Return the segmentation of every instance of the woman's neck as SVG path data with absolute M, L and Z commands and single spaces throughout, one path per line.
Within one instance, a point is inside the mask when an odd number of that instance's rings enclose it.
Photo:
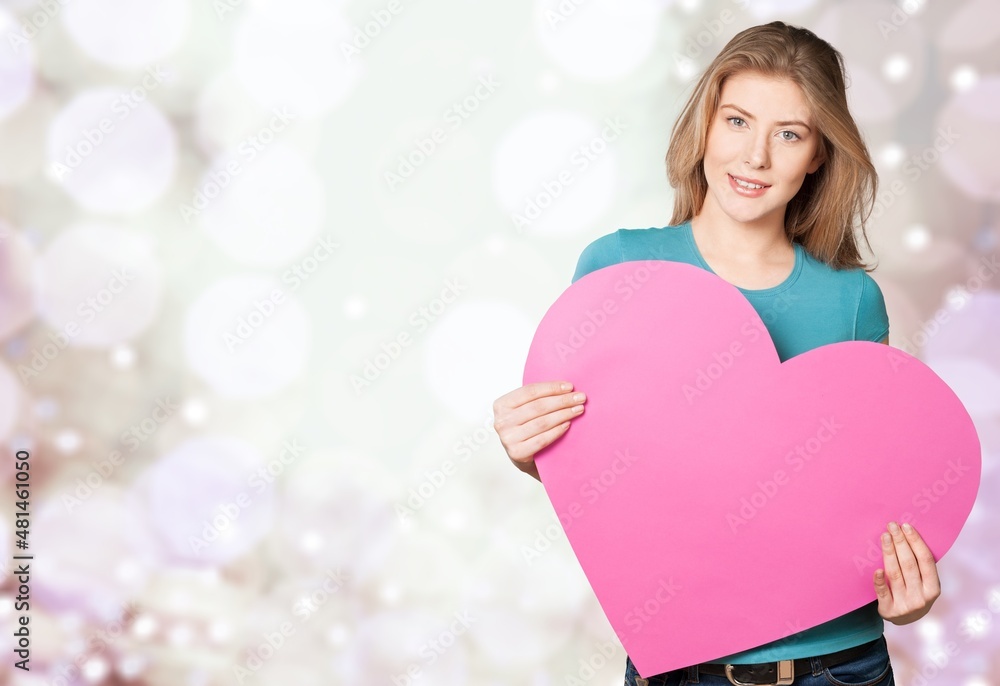
M 783 226 L 756 226 L 734 223 L 729 217 L 713 218 L 703 211 L 691 219 L 692 233 L 702 253 L 730 261 L 757 264 L 785 260 L 793 251 L 793 246 L 786 236 Z

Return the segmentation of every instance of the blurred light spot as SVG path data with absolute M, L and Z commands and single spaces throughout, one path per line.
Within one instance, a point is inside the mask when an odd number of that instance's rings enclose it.
M 168 642 L 177 647 L 182 647 L 190 644 L 193 638 L 193 630 L 187 624 L 179 623 L 170 628 L 167 636 Z
M 574 111 L 544 111 L 531 113 L 515 123 L 498 142 L 494 150 L 492 177 L 493 193 L 510 218 L 510 230 L 521 235 L 586 233 L 611 205 L 618 177 L 617 152 L 623 127 L 629 124 L 620 117 L 597 121 Z
M 347 627 L 343 624 L 338 623 L 331 626 L 327 634 L 327 639 L 330 644 L 334 646 L 340 646 L 345 644 L 348 640 L 350 635 Z
M 467 519 L 464 513 L 458 510 L 452 510 L 445 516 L 444 523 L 449 530 L 456 531 L 464 529 L 467 523 Z
M 145 670 L 147 663 L 146 658 L 140 655 L 127 655 L 119 660 L 117 666 L 118 673 L 127 680 L 134 680 Z
M 500 255 L 505 254 L 508 246 L 505 237 L 499 234 L 493 234 L 486 240 L 486 247 L 489 252 L 494 255 Z
M 754 0 L 748 3 L 743 3 L 737 0 L 736 5 L 744 8 L 757 19 L 786 17 L 790 14 L 800 13 L 814 5 L 816 0 Z
M 992 202 L 1000 202 L 1000 166 L 996 161 L 996 150 L 1000 149 L 1000 76 L 982 77 L 966 90 L 954 92 L 938 114 L 936 124 L 937 136 L 942 151 L 939 163 L 949 181 L 967 197 Z
M 911 68 L 910 60 L 904 55 L 900 54 L 895 54 L 886 58 L 882 66 L 883 74 L 890 82 L 897 83 L 903 80 L 910 74 Z
M 904 238 L 905 245 L 911 250 L 917 252 L 925 249 L 931 244 L 931 235 L 926 225 L 911 225 L 906 231 Z
M 56 434 L 54 441 L 55 445 L 59 451 L 65 454 L 70 454 L 76 451 L 80 446 L 82 442 L 80 434 L 76 431 L 72 429 L 64 429 Z
M 701 5 L 701 0 L 678 0 L 678 7 L 684 12 L 690 14 L 694 13 Z
M 594 81 L 603 81 L 619 79 L 632 72 L 648 59 L 654 48 L 661 24 L 662 3 L 657 0 L 635 0 L 626 4 L 613 0 L 589 0 L 581 5 L 563 0 L 536 0 L 535 23 L 536 36 L 543 48 L 562 69 L 580 79 Z
M 397 584 L 392 582 L 388 582 L 383 584 L 379 591 L 379 596 L 384 603 L 388 605 L 394 605 L 401 599 L 401 587 Z
M 956 91 L 966 91 L 976 84 L 979 79 L 979 75 L 976 69 L 971 65 L 960 65 L 951 72 L 949 79 L 950 86 Z
M 538 81 L 538 87 L 540 92 L 547 94 L 551 94 L 558 86 L 559 82 L 557 77 L 550 71 L 546 71 L 539 76 Z
M 25 36 L 20 24 L 6 8 L 0 6 L 0 41 L 5 47 L 0 53 L 0 75 L 2 82 L 0 89 L 0 119 L 3 119 L 16 110 L 31 96 L 35 84 L 34 63 L 35 59 L 33 45 Z
M 527 353 L 536 326 L 522 311 L 506 301 L 478 301 L 456 304 L 450 312 L 445 313 L 428 333 L 424 350 L 424 379 L 430 390 L 442 404 L 463 420 L 482 423 L 482 408 L 489 407 L 511 380 L 521 373 L 518 360 Z
M 301 548 L 305 553 L 310 554 L 318 552 L 323 547 L 323 539 L 316 531 L 309 531 L 304 534 L 301 540 Z
M 141 640 L 149 639 L 158 629 L 158 622 L 154 616 L 146 614 L 138 616 L 131 626 L 131 630 L 134 635 Z
M 365 300 L 359 296 L 349 296 L 344 303 L 344 314 L 350 319 L 358 319 L 366 313 L 367 309 Z
M 213 621 L 209 628 L 209 636 L 215 643 L 223 643 L 232 636 L 232 630 L 229 623 L 221 620 Z
M 926 621 L 918 622 L 916 627 L 918 633 L 925 642 L 935 643 L 939 642 L 944 633 L 941 622 L 932 617 L 925 617 Z
M 206 204 L 198 213 L 198 223 L 217 245 L 231 258 L 243 264 L 268 267 L 283 266 L 315 245 L 325 214 L 325 198 L 322 180 L 298 152 L 277 142 L 261 147 L 252 161 L 242 160 L 233 152 L 221 155 L 203 175 L 198 188 L 206 197 Z M 241 165 L 239 173 L 226 184 L 211 180 L 229 174 L 225 167 L 234 163 Z M 316 247 L 326 261 L 331 257 L 329 249 Z M 325 262 L 318 262 L 320 270 Z
M 191 398 L 184 402 L 182 406 L 182 415 L 184 419 L 189 425 L 196 426 L 202 425 L 208 417 L 208 409 L 206 404 L 201 398 Z
M 35 249 L 26 236 L 14 230 L 9 224 L 0 219 L 0 311 L 3 315 L 0 319 L 0 340 L 5 339 L 19 331 L 35 317 L 35 285 L 31 277 L 36 262 Z
M 892 168 L 898 167 L 902 162 L 905 156 L 905 151 L 904 147 L 893 141 L 882 146 L 878 153 L 879 161 L 887 167 Z
M 49 326 L 61 333 L 71 346 L 102 347 L 116 345 L 133 338 L 144 331 L 158 314 L 162 285 L 162 274 L 149 240 L 128 230 L 98 223 L 86 223 L 72 226 L 57 233 L 38 260 L 37 276 L 40 314 Z
M 138 581 L 142 578 L 142 567 L 135 559 L 127 558 L 120 561 L 115 569 L 115 578 L 122 583 L 131 584 Z
M 142 67 L 173 52 L 180 44 L 190 24 L 189 0 L 74 0 L 61 9 L 63 24 L 71 39 L 89 56 L 106 65 L 126 69 Z
M 304 368 L 312 337 L 310 321 L 304 307 L 273 278 L 258 276 L 224 277 L 210 286 L 189 309 L 185 321 L 183 343 L 186 360 L 193 370 L 220 395 L 248 399 L 261 397 L 282 389 L 299 376 Z
M 0 442 L 4 441 L 9 437 L 21 414 L 21 406 L 23 395 L 21 384 L 4 362 L 0 362 Z
M 320 0 L 284 0 L 280 2 L 253 3 L 241 17 L 233 41 L 233 58 L 238 77 L 250 94 L 265 107 L 287 107 L 295 116 L 314 117 L 324 114 L 346 100 L 360 79 L 365 52 L 346 60 L 341 45 L 353 45 L 352 28 L 340 13 L 340 8 Z M 412 20 L 404 9 L 387 33 L 395 34 L 396 22 L 402 24 Z M 384 37 L 379 36 L 371 41 L 381 41 Z
M 273 494 L 269 491 L 242 498 L 248 476 L 261 467 L 263 460 L 259 452 L 246 441 L 228 436 L 215 434 L 198 436 L 185 440 L 161 457 L 140 477 L 135 488 L 138 501 L 142 503 L 151 526 L 160 535 L 156 538 L 168 553 L 206 565 L 226 563 L 250 551 L 271 528 L 273 515 Z M 182 612 L 193 603 L 190 593 L 177 588 L 169 600 L 176 610 Z
M 118 345 L 112 348 L 110 356 L 113 365 L 120 369 L 129 369 L 134 365 L 136 358 L 136 353 L 129 345 Z
M 82 671 L 84 678 L 91 683 L 98 683 L 104 679 L 110 672 L 110 668 L 108 664 L 104 659 L 97 657 L 92 657 L 84 663 Z
M 47 144 L 48 168 L 55 183 L 63 188 L 83 209 L 98 213 L 117 214 L 134 213 L 148 208 L 162 196 L 173 181 L 177 163 L 177 135 L 168 119 L 149 101 L 131 101 L 128 106 L 122 105 L 123 92 L 113 87 L 102 87 L 77 94 L 54 118 L 50 126 Z

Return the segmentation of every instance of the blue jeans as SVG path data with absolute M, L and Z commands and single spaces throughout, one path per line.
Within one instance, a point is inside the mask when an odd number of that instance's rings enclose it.
M 809 658 L 812 668 L 811 672 L 795 678 L 792 686 L 894 686 L 893 672 L 884 636 L 865 653 L 854 660 L 841 663 L 824 669 L 815 658 Z M 648 686 L 686 686 L 690 684 L 703 684 L 707 686 L 732 686 L 725 676 L 699 674 L 696 666 L 677 669 L 648 677 Z M 643 682 L 640 678 L 630 658 L 627 658 L 625 678 L 625 686 L 642 686 Z

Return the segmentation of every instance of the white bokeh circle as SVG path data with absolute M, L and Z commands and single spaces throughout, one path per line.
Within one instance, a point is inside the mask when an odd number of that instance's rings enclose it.
M 537 39 L 543 48 L 562 69 L 580 79 L 588 81 L 604 81 L 622 78 L 635 70 L 653 53 L 666 3 L 660 0 L 638 0 L 630 2 L 620 2 L 616 0 L 591 0 L 585 3 L 571 2 L 564 0 L 537 0 L 535 7 L 534 24 Z
M 20 415 L 22 399 L 21 385 L 8 366 L 0 361 L 0 443 L 6 442 Z
M 278 143 L 263 146 L 250 157 L 242 148 L 219 156 L 201 178 L 198 188 L 206 197 L 204 209 L 198 213 L 198 223 L 221 249 L 236 261 L 247 265 L 273 267 L 284 265 L 316 241 L 325 217 L 325 198 L 322 180 L 303 157 L 294 150 Z M 229 172 L 234 169 L 239 171 L 234 175 Z M 208 200 L 209 193 L 216 197 Z
M 587 231 L 611 205 L 618 176 L 616 147 L 620 138 L 627 134 L 629 123 L 621 117 L 611 117 L 604 121 L 596 121 L 573 111 L 547 111 L 530 114 L 512 127 L 496 145 L 493 162 L 493 191 L 500 205 L 509 214 L 512 233 L 562 235 Z
M 321 116 L 346 100 L 360 79 L 362 55 L 351 60 L 343 53 L 342 46 L 353 42 L 351 27 L 336 5 L 318 0 L 287 0 L 281 3 L 252 3 L 245 10 L 235 34 L 233 48 L 235 69 L 242 84 L 257 101 L 266 107 L 290 107 L 294 115 L 309 118 Z
M 148 536 L 148 531 L 117 487 L 103 479 L 96 470 L 89 470 L 57 491 L 50 500 L 39 504 L 32 520 L 30 546 L 34 549 L 47 551 L 36 558 L 32 572 L 32 597 L 37 592 L 40 601 L 52 608 L 67 610 L 74 609 L 99 617 L 113 617 L 125 603 L 144 587 L 151 569 L 152 560 L 141 552 L 143 540 Z
M 49 131 L 47 149 L 50 175 L 81 207 L 89 211 L 115 214 L 136 212 L 147 208 L 164 194 L 173 179 L 177 165 L 178 149 L 177 135 L 169 120 L 149 100 L 137 101 L 126 92 L 106 87 L 79 93 L 54 117 Z
M 73 0 L 60 9 L 60 15 L 69 36 L 88 56 L 108 66 L 125 69 L 141 67 L 169 55 L 180 45 L 190 25 L 190 0 Z
M 961 192 L 970 197 L 990 202 L 1000 202 L 1000 168 L 996 161 L 996 152 L 1000 147 L 1000 113 L 1000 77 L 992 76 L 982 78 L 967 89 L 954 93 L 938 115 L 933 150 L 940 150 L 940 162 L 945 175 Z
M 471 422 L 482 422 L 481 408 L 491 407 L 496 398 L 521 385 L 523 365 L 535 327 L 523 312 L 506 301 L 479 301 L 459 303 L 445 314 L 427 335 L 424 366 L 425 380 L 432 393 L 458 417 Z
M 0 319 L 0 340 L 5 340 L 31 321 L 35 315 L 35 296 L 32 275 L 35 259 L 35 250 L 26 238 L 1 219 L 0 221 L 0 311 L 3 315 Z
M 35 274 L 39 313 L 48 325 L 68 338 L 69 346 L 108 347 L 130 340 L 145 331 L 158 313 L 163 285 L 161 269 L 154 252 L 153 241 L 147 236 L 98 222 L 76 224 L 56 235 L 36 261 Z
M 4 119 L 12 112 L 18 109 L 33 94 L 35 83 L 35 58 L 33 48 L 29 38 L 15 18 L 6 8 L 0 6 L 0 44 L 4 45 L 0 53 L 0 120 Z
M 260 276 L 239 276 L 220 279 L 202 293 L 188 311 L 183 334 L 185 358 L 192 369 L 221 395 L 228 397 L 255 398 L 267 395 L 285 387 L 302 373 L 309 353 L 312 333 L 308 315 L 298 300 L 273 278 Z
M 265 465 L 265 460 L 253 446 L 242 440 L 223 435 L 207 435 L 186 440 L 161 457 L 141 476 L 135 491 L 136 500 L 145 504 L 150 529 L 156 533 L 168 558 L 180 558 L 207 564 L 228 562 L 246 553 L 271 530 L 274 511 L 273 488 L 258 489 L 249 485 L 251 476 Z

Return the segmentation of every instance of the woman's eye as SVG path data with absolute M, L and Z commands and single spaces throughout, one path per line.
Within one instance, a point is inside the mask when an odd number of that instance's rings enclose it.
M 744 122 L 745 123 L 743 119 L 739 117 L 731 117 L 727 118 L 730 123 L 732 123 L 737 126 L 741 126 Z
M 791 141 L 799 139 L 799 137 L 796 133 L 789 131 L 784 131 L 780 133 L 785 141 Z

